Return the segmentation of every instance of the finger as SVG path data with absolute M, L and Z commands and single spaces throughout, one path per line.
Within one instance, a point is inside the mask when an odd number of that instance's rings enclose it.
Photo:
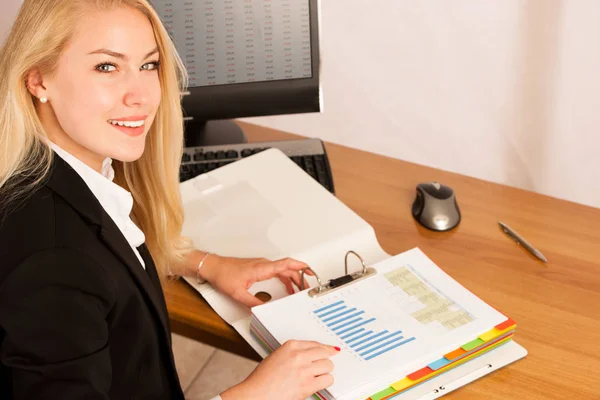
M 289 270 L 281 273 L 280 275 L 283 275 L 289 277 L 299 289 L 303 289 L 301 284 L 302 280 L 302 275 L 301 277 L 300 271 L 289 271 Z M 304 287 L 305 289 L 310 287 L 310 285 L 307 279 L 304 279 Z
M 279 274 L 280 278 L 282 276 L 287 278 L 293 282 L 296 286 L 296 287 L 301 288 L 301 279 L 300 275 L 298 271 L 285 271 Z M 305 288 L 309 286 L 308 285 L 305 281 Z
M 260 264 L 258 264 L 254 270 L 255 276 L 255 281 L 261 281 L 272 278 L 285 271 L 290 270 L 300 270 L 305 268 L 308 266 L 306 264 L 296 260 L 290 258 L 286 258 L 273 262 L 267 262 Z
M 325 359 L 327 359 L 338 353 L 335 347 L 331 346 L 322 345 L 320 346 L 307 349 L 302 352 L 302 356 L 308 360 L 314 362 Z
M 285 270 L 294 270 L 299 271 L 308 267 L 309 266 L 305 263 L 291 258 L 286 258 L 275 261 L 274 263 L 278 269 L 282 271 Z
M 237 292 L 232 296 L 236 301 L 237 301 L 248 307 L 252 308 L 252 307 L 264 304 L 264 302 L 263 302 L 245 290 L 241 290 Z
M 321 359 L 323 360 L 318 360 L 313 362 L 310 368 L 311 374 L 314 376 L 318 376 L 331 373 L 334 369 L 334 363 L 329 359 Z
M 295 350 L 301 351 L 306 350 L 313 348 L 327 348 L 332 350 L 330 351 L 338 352 L 334 346 L 327 345 L 316 341 L 294 340 L 290 340 L 283 344 L 287 347 L 290 347 Z
M 289 294 L 294 294 L 295 292 L 290 279 L 286 277 L 282 276 L 280 276 L 279 279 L 285 286 L 288 293 Z
M 325 374 L 314 378 L 313 384 L 314 382 L 313 390 L 316 392 L 325 389 L 329 387 L 334 384 L 334 379 L 332 375 L 330 374 Z
M 279 274 L 288 277 L 293 281 L 296 286 L 300 289 L 302 288 L 301 281 L 302 283 L 302 278 L 300 272 L 291 270 L 293 271 L 288 270 L 281 273 Z M 304 288 L 306 288 L 310 287 L 309 283 L 305 278 L 304 280 Z

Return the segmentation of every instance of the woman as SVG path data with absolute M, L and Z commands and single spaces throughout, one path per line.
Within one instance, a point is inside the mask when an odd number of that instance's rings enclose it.
M 185 69 L 158 17 L 146 0 L 25 0 L 0 56 L 0 397 L 16 399 L 183 399 L 173 360 L 167 312 L 161 288 L 169 275 L 190 275 L 210 282 L 217 289 L 250 307 L 261 303 L 246 290 L 256 281 L 277 277 L 292 291 L 305 264 L 289 259 L 274 261 L 220 257 L 192 248 L 190 241 L 180 237 L 183 215 L 178 186 L 178 171 L 184 139 L 180 93 L 186 86 Z M 317 342 L 288 342 L 259 365 L 245 381 L 221 394 L 222 399 L 301 399 L 332 384 L 330 359 L 337 349 Z

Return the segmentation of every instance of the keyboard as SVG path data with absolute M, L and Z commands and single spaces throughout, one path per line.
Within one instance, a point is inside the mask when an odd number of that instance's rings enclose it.
M 314 138 L 309 139 L 289 140 L 249 143 L 230 145 L 221 145 L 190 147 L 185 147 L 180 170 L 180 181 L 182 182 L 204 173 L 208 172 L 241 159 L 271 148 L 277 148 L 289 157 L 301 168 L 330 192 L 335 194 L 334 183 L 328 158 L 322 140 Z

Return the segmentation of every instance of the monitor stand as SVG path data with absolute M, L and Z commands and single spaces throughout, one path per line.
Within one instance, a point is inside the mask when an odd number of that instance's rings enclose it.
M 247 138 L 242 129 L 232 120 L 223 120 L 201 121 L 190 120 L 185 122 L 185 147 L 189 147 L 215 145 L 240 144 L 247 143 Z

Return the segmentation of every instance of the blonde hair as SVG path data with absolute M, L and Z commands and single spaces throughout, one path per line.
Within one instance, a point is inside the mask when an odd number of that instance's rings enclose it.
M 78 20 L 93 7 L 100 9 L 129 6 L 141 11 L 151 21 L 161 60 L 159 75 L 162 97 L 154 122 L 148 134 L 145 151 L 139 160 L 127 164 L 114 160 L 115 182 L 131 192 L 134 199 L 132 219 L 145 233 L 147 246 L 152 255 L 163 283 L 172 264 L 182 262 L 191 248 L 190 240 L 181 236 L 183 210 L 179 187 L 179 169 L 183 148 L 183 116 L 180 93 L 187 87 L 188 78 L 183 63 L 159 17 L 147 0 L 25 0 L 0 54 L 0 211 L 22 200 L 44 182 L 50 172 L 54 154 L 45 142 L 47 137 L 36 110 L 35 99 L 26 87 L 28 73 L 36 68 L 43 73 L 52 74 L 64 49 L 72 36 Z

